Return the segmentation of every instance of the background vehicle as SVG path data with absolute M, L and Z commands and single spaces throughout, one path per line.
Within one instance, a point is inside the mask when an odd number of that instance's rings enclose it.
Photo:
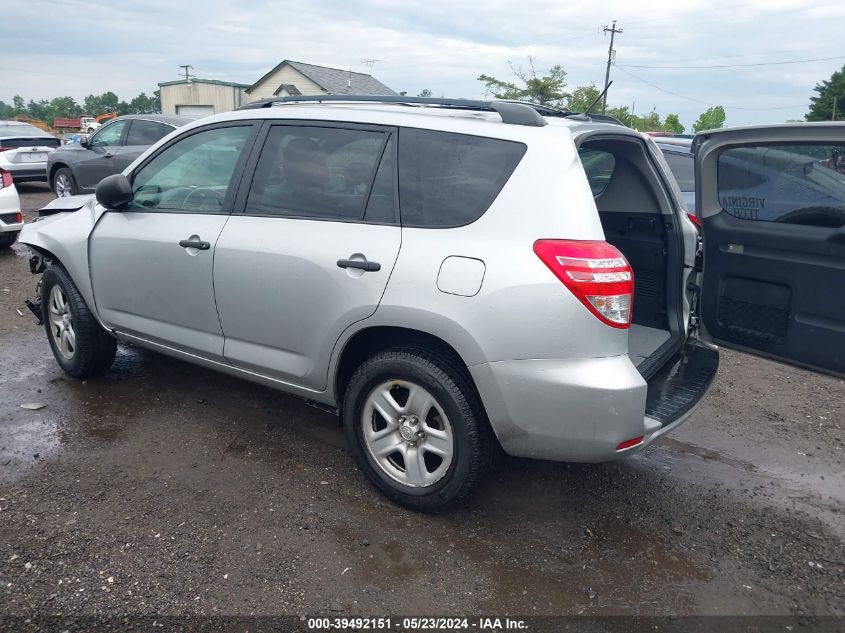
M 0 248 L 7 248 L 13 244 L 24 225 L 21 210 L 19 197 L 9 172 L 0 168 Z
M 694 157 L 691 150 L 692 140 L 678 137 L 658 137 L 654 139 L 656 144 L 661 150 L 678 185 L 683 194 L 684 200 L 689 210 L 694 216 L 696 212 L 695 196 Z
M 58 117 L 53 120 L 53 128 L 62 132 L 74 132 L 90 134 L 94 132 L 101 126 L 103 121 L 118 117 L 117 113 L 113 112 L 100 115 L 96 117 L 87 115 L 83 115 L 79 117 Z
M 120 172 L 152 145 L 178 127 L 194 120 L 188 117 L 155 115 L 127 115 L 113 120 L 100 128 L 91 136 L 76 143 L 64 146 L 50 155 L 46 169 L 49 176 L 49 184 L 57 196 L 61 197 L 93 192 L 98 182 L 106 176 Z
M 54 149 L 60 146 L 60 140 L 54 136 L 30 124 L 16 121 L 0 121 L 0 167 L 10 172 L 15 182 L 47 181 L 46 167 L 48 154 Z
M 773 149 L 797 156 L 771 170 L 771 177 L 808 178 L 845 146 L 845 124 L 827 124 L 721 130 L 698 136 L 693 143 L 705 266 L 701 269 L 701 241 L 657 147 L 633 129 L 520 104 L 398 97 L 319 97 L 276 98 L 195 122 L 97 186 L 97 200 L 58 199 L 51 209 L 84 211 L 54 215 L 26 227 L 22 240 L 34 249 L 33 272 L 45 271 L 39 289 L 48 338 L 59 365 L 72 376 L 96 375 L 111 366 L 116 338 L 272 386 L 339 409 L 352 454 L 372 483 L 392 499 L 419 510 L 437 510 L 467 498 L 489 467 L 498 447 L 515 456 L 595 463 L 631 455 L 684 422 L 709 390 L 719 363 L 712 339 L 777 358 L 845 375 L 845 295 L 828 291 L 845 283 L 841 228 L 791 224 L 787 206 L 806 202 L 772 187 L 764 206 L 780 205 L 782 221 L 750 221 L 723 200 L 723 185 L 744 174 L 744 163 Z M 823 178 L 813 182 L 837 205 L 841 190 Z

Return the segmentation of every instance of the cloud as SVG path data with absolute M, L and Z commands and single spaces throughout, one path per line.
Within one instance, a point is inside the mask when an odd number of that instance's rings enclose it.
M 483 86 L 475 80 L 480 73 L 509 78 L 509 60 L 522 65 L 531 54 L 543 70 L 558 63 L 566 69 L 570 86 L 603 83 L 608 40 L 600 29 L 615 17 L 624 31 L 616 40 L 618 68 L 612 70 L 611 103 L 636 106 L 637 111 L 677 112 L 688 127 L 707 106 L 700 102 L 726 104 L 729 124 L 782 121 L 803 116 L 813 86 L 843 65 L 844 60 L 789 66 L 684 70 L 620 67 L 624 64 L 655 65 L 731 64 L 833 56 L 836 51 L 826 43 L 838 41 L 845 5 L 801 0 L 777 0 L 724 2 L 649 0 L 637 3 L 609 0 L 600 4 L 580 0 L 552 5 L 546 0 L 491 0 L 484 2 L 415 0 L 303 1 L 136 0 L 131 3 L 92 4 L 76 0 L 5 0 L 0 35 L 0 99 L 9 102 L 15 93 L 32 100 L 68 94 L 77 98 L 111 89 L 124 99 L 157 89 L 157 83 L 178 78 L 179 64 L 191 64 L 199 77 L 251 83 L 284 58 L 364 71 L 363 59 L 377 59 L 372 73 L 392 88 L 414 94 L 427 87 L 436 95 L 483 97 Z M 792 105 L 780 111 L 763 109 Z

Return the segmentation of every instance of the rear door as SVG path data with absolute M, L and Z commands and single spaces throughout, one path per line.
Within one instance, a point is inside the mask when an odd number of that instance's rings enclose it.
M 717 342 L 791 363 L 845 375 L 845 123 L 823 123 L 728 129 L 704 133 L 694 139 L 697 205 L 704 235 L 704 259 L 700 314 L 707 334 Z
M 132 119 L 125 137 L 124 144 L 119 148 L 115 157 L 115 163 L 116 173 L 121 172 L 151 146 L 174 130 L 173 126 L 161 122 L 142 119 Z
M 312 390 L 325 390 L 330 354 L 344 329 L 372 315 L 380 302 L 400 248 L 401 230 L 397 221 L 396 166 L 396 129 L 374 126 L 297 122 L 267 123 L 260 151 L 253 152 L 239 191 L 236 209 L 220 236 L 215 254 L 214 285 L 218 311 L 225 338 L 225 357 L 228 362 Z

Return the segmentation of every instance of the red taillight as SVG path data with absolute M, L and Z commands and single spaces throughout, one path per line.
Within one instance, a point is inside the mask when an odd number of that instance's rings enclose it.
M 643 436 L 639 436 L 634 438 L 633 438 L 620 443 L 616 448 L 616 451 L 620 451 L 639 445 L 643 440 Z
M 0 169 L 0 182 L 2 182 L 0 188 L 8 187 L 12 185 L 13 182 L 11 173 L 5 170 Z
M 688 217 L 690 220 L 696 227 L 699 231 L 700 233 L 701 227 L 701 222 L 697 217 L 694 212 L 688 212 Z
M 628 328 L 630 324 L 634 285 L 633 272 L 629 264 L 620 251 L 606 241 L 538 240 L 534 245 L 534 252 L 560 280 L 594 315 L 607 325 L 617 328 Z
M 22 215 L 20 212 L 16 214 L 16 223 L 22 223 L 23 221 Z
M 0 146 L 0 152 L 11 150 L 16 148 L 13 147 L 6 147 Z

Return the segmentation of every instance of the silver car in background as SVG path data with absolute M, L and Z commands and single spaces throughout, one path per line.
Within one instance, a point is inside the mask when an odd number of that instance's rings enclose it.
M 9 121 L 0 121 L 0 169 L 4 169 L 9 172 L 16 183 L 39 181 L 47 181 L 47 165 L 48 155 L 54 150 L 61 145 L 61 141 L 54 136 L 28 123 L 11 120 Z
M 845 206 L 832 169 L 845 146 L 845 124 L 797 125 L 713 131 L 694 139 L 699 230 L 688 217 L 681 193 L 655 143 L 620 125 L 521 103 L 398 97 L 322 96 L 271 99 L 194 122 L 161 140 L 119 174 L 100 181 L 95 195 L 55 200 L 46 211 L 54 214 L 26 226 L 19 240 L 33 250 L 31 269 L 42 276 L 32 310 L 42 317 L 54 356 L 65 372 L 78 377 L 100 374 L 110 368 L 118 339 L 283 390 L 339 411 L 352 455 L 373 484 L 391 499 L 418 510 L 435 511 L 463 501 L 476 489 L 500 449 L 514 456 L 596 463 L 632 455 L 686 420 L 707 393 L 718 369 L 718 352 L 710 340 L 832 372 L 845 373 L 845 294 L 828 291 L 845 286 L 843 227 L 833 225 Z M 767 160 L 774 144 L 779 157 L 772 183 L 747 183 L 745 164 Z M 781 200 L 780 177 L 815 182 Z M 828 224 L 812 225 L 815 216 L 826 216 Z M 795 205 L 817 210 L 795 215 Z

